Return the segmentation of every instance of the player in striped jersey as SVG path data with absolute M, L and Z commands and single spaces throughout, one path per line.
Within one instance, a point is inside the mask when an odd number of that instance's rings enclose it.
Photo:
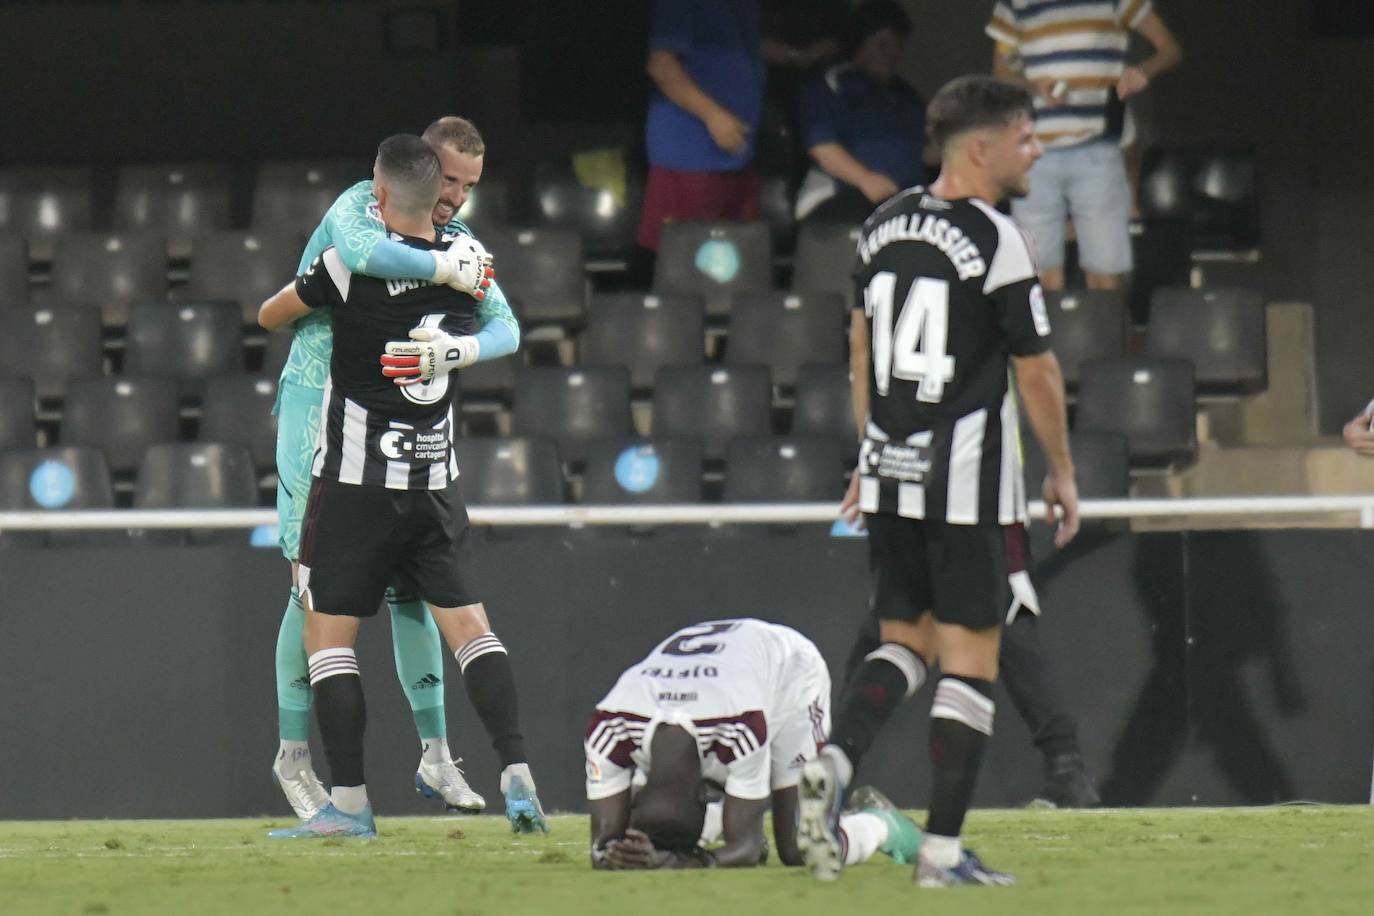
M 470 697 L 504 765 L 501 784 L 513 830 L 547 829 L 527 763 L 518 724 L 514 677 L 505 648 L 493 633 L 473 588 L 468 520 L 457 489 L 448 486 L 457 472 L 452 455 L 452 386 L 447 372 L 420 383 L 386 377 L 377 367 L 387 344 L 426 329 L 429 338 L 460 339 L 477 331 L 477 301 L 469 294 L 421 280 L 385 280 L 351 273 L 336 248 L 330 247 L 293 283 L 262 305 L 259 322 L 270 329 L 322 308 L 330 309 L 334 342 L 300 550 L 299 587 L 307 614 L 304 631 L 311 685 L 334 784 L 329 803 L 299 827 L 273 832 L 277 837 L 367 836 L 375 833 L 363 775 L 362 742 L 365 712 L 354 646 L 360 619 L 372 615 L 392 581 L 425 601 L 457 659 Z M 397 135 L 381 143 L 374 171 L 378 210 L 393 239 L 422 252 L 460 252 L 457 269 L 485 274 L 484 259 L 469 236 L 437 233 L 430 218 L 440 189 L 441 160 L 421 137 Z
M 329 800 L 311 764 L 308 741 L 311 694 L 303 640 L 304 614 L 295 585 L 300 536 L 333 339 L 328 309 L 312 312 L 292 324 L 293 341 L 279 384 L 277 453 L 279 530 L 282 552 L 293 565 L 293 585 L 276 641 L 276 681 L 280 745 L 273 766 L 273 774 L 299 817 L 307 820 Z M 432 356 L 453 353 L 461 358 L 442 367 L 459 369 L 468 362 L 499 358 L 516 351 L 520 329 L 499 287 L 489 279 L 455 276 L 450 252 L 420 250 L 389 238 L 379 215 L 371 179 L 350 186 L 332 205 L 307 245 L 297 273 L 302 273 L 331 245 L 351 273 L 397 280 L 427 278 L 472 292 L 479 299 L 476 335 L 455 341 L 429 340 L 398 343 L 416 354 L 423 348 Z M 481 811 L 486 801 L 468 786 L 448 747 L 446 737 L 442 640 L 430 614 L 417 598 L 387 590 L 397 674 L 411 706 L 422 750 L 414 781 L 418 793 L 442 799 L 451 810 Z M 472 232 L 455 216 L 482 175 L 485 147 L 479 131 L 466 119 L 450 116 L 433 122 L 423 136 L 435 148 L 442 165 L 442 191 L 431 215 L 434 226 L 470 237 Z M 431 336 L 429 328 L 414 333 Z
M 755 866 L 765 858 L 764 816 L 771 808 L 778 854 L 784 865 L 802 864 L 797 842 L 797 784 L 802 763 L 814 756 L 829 727 L 830 680 L 826 665 L 815 645 L 792 628 L 745 617 L 683 627 L 623 674 L 593 712 L 585 739 L 587 794 L 591 814 L 593 866 L 606 869 Z M 867 809 L 846 815 L 840 823 L 841 855 L 850 865 L 864 861 L 880 849 L 900 861 L 909 861 L 920 842 L 919 830 L 876 792 L 868 791 Z M 702 842 L 710 793 L 724 794 L 720 814 L 724 845 L 709 852 Z
M 1008 558 L 1020 549 L 1026 510 L 1019 450 L 1016 446 L 1017 406 L 1009 391 L 1009 363 L 1050 467 L 1042 492 L 1047 505 L 1064 510 L 1057 541 L 1062 546 L 1077 532 L 1077 494 L 1067 436 L 1062 378 L 1049 341 L 1050 329 L 1027 240 L 1014 222 L 994 209 L 1003 198 L 1027 193 L 1027 172 L 1042 152 L 1032 130 L 1032 102 L 1026 90 L 984 76 L 958 78 L 940 90 L 929 106 L 930 138 L 942 155 L 941 177 L 928 188 L 912 187 L 879 207 L 864 224 L 855 273 L 860 296 L 851 325 L 851 356 L 857 410 L 867 410 L 866 436 L 843 508 L 863 511 L 870 533 L 873 613 L 879 618 L 881 645 L 868 654 L 846 685 L 829 743 L 801 775 L 801 834 L 806 860 L 818 877 L 828 877 L 840 845 L 837 819 L 846 785 L 878 730 L 902 701 L 916 693 L 937 656 L 942 670 L 931 711 L 930 746 L 934 786 L 915 879 L 923 886 L 1012 883 L 1010 876 L 987 869 L 960 841 L 961 832 L 992 721 L 1001 622 L 1012 602 Z

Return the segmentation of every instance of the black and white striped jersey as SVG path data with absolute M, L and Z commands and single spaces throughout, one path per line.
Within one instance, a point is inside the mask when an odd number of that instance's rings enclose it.
M 917 186 L 902 192 L 875 211 L 864 224 L 855 266 L 856 302 L 868 322 L 871 346 L 870 413 L 859 458 L 861 509 L 958 524 L 1009 524 L 1025 520 L 1025 489 L 1019 448 L 1016 402 L 1008 386 L 1009 357 L 1039 354 L 1050 348 L 1050 327 L 1028 239 L 1012 219 L 977 198 L 944 200 Z
M 438 376 L 430 382 L 401 387 L 382 375 L 378 361 L 388 341 L 408 339 L 410 330 L 420 327 L 438 328 L 452 334 L 471 334 L 477 332 L 476 299 L 448 287 L 419 280 L 388 280 L 351 273 L 331 246 L 296 281 L 296 291 L 307 306 L 332 309 L 333 346 L 312 470 L 314 476 L 346 483 L 400 489 L 444 489 L 457 473 L 453 455 L 452 381 L 448 375 Z M 392 238 L 418 248 L 447 248 L 451 235 L 437 242 L 392 234 Z

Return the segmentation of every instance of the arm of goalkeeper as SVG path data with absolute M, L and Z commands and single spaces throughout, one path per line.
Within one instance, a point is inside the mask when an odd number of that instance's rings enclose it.
M 435 262 L 433 282 L 447 286 L 472 296 L 479 301 L 483 300 L 495 274 L 491 256 L 480 242 L 470 236 L 462 236 L 453 242 L 447 250 L 437 250 L 432 252 Z
M 477 337 L 468 335 L 451 335 L 439 329 L 420 327 L 409 331 L 410 342 L 400 341 L 388 342 L 380 359 L 383 375 L 392 379 L 396 385 L 405 386 L 428 381 L 457 369 L 465 368 L 478 361 L 480 354 L 480 343 Z

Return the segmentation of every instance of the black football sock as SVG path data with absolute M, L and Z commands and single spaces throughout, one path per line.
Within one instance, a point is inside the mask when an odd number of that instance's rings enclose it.
M 995 708 L 992 698 L 993 683 L 986 680 L 944 674 L 938 683 L 931 708 L 930 742 L 933 782 L 926 832 L 942 837 L 958 837 L 973 795 L 987 739 L 991 735 Z
M 354 649 L 332 648 L 313 653 L 308 660 L 311 684 L 314 692 L 316 713 L 329 766 L 333 786 L 352 787 L 364 785 L 363 740 L 366 722 L 366 707 Z
M 901 643 L 884 643 L 866 655 L 846 684 L 828 743 L 841 749 L 856 769 L 876 738 L 879 731 L 902 702 L 912 696 L 926 680 L 926 666 L 917 654 Z
M 489 633 L 471 640 L 455 653 L 470 700 L 490 737 L 503 767 L 526 761 L 523 739 L 519 726 L 516 687 L 513 672 L 506 649 L 497 637 Z

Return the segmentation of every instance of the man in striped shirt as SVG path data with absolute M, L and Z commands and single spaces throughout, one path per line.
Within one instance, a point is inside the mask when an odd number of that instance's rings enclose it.
M 1033 93 L 1036 115 L 1035 132 L 1046 152 L 1030 173 L 1030 195 L 1012 203 L 1013 214 L 1035 239 L 1042 286 L 1050 291 L 1064 288 L 1064 248 L 1066 220 L 1072 220 L 1089 289 L 1117 289 L 1132 266 L 1129 232 L 1130 192 L 1120 146 L 1122 103 L 1182 59 L 1181 48 L 1149 0 L 997 0 L 985 32 L 997 43 L 993 70 L 996 77 L 1025 86 Z M 1131 30 L 1140 33 L 1154 47 L 1154 55 L 1134 66 L 1125 64 Z
M 298 827 L 272 832 L 275 837 L 366 836 L 376 835 L 363 777 L 362 746 L 365 711 L 354 646 L 360 619 L 373 615 L 392 581 L 424 601 L 456 656 L 470 696 L 503 764 L 502 787 L 513 829 L 547 829 L 535 792 L 519 730 L 513 672 L 503 644 L 492 632 L 474 588 L 467 513 L 450 482 L 457 473 L 452 454 L 452 384 L 446 372 L 393 380 L 377 365 L 389 366 L 388 342 L 417 337 L 417 329 L 458 341 L 478 331 L 477 300 L 465 292 L 424 280 L 389 280 L 353 274 L 332 245 L 297 279 L 262 305 L 259 323 L 270 329 L 321 308 L 330 310 L 334 339 L 300 547 L 299 589 L 306 608 L 305 637 L 310 682 L 334 784 L 329 804 Z M 455 253 L 459 270 L 468 271 L 486 255 L 468 235 L 436 232 L 431 218 L 442 180 L 438 154 L 420 137 L 399 134 L 381 143 L 374 169 L 377 209 L 393 240 L 422 251 Z

